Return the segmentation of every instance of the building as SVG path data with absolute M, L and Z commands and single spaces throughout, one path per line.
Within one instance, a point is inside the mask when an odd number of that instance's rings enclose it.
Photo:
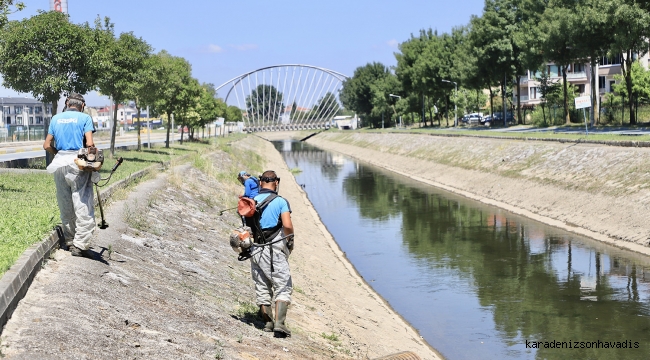
M 97 129 L 104 129 L 111 128 L 112 121 L 114 114 L 114 107 L 110 106 L 94 107 L 90 107 L 92 114 L 93 120 L 96 125 Z M 133 125 L 133 118 L 137 116 L 137 109 L 130 106 L 125 107 L 123 104 L 119 104 L 117 114 L 118 125 L 124 126 L 125 122 L 129 125 Z M 146 117 L 146 111 L 142 110 L 141 115 L 142 117 Z
M 44 125 L 48 123 L 52 116 L 52 105 L 43 103 L 34 99 L 23 97 L 0 97 L 0 102 L 2 106 L 2 120 L 0 123 L 0 141 L 8 141 L 25 139 L 30 138 L 43 138 L 44 134 Z
M 604 94 L 613 92 L 613 85 L 617 82 L 614 76 L 622 74 L 621 68 L 624 57 L 620 55 L 612 58 L 604 57 L 600 59 L 597 67 L 598 81 L 598 89 L 601 103 Z M 579 93 L 575 96 L 589 96 L 591 93 L 591 65 L 578 62 L 570 65 L 567 70 L 567 82 L 577 87 Z M 527 107 L 531 108 L 541 103 L 541 95 L 539 89 L 540 84 L 536 79 L 538 74 L 534 71 L 529 70 L 525 74 L 521 75 L 520 82 L 521 95 L 520 100 L 522 107 Z M 562 75 L 560 67 L 553 63 L 547 63 L 546 69 L 551 81 L 558 82 L 562 82 Z M 647 54 L 638 60 L 647 69 L 650 60 Z M 513 104 L 516 104 L 517 98 L 517 90 L 515 85 Z

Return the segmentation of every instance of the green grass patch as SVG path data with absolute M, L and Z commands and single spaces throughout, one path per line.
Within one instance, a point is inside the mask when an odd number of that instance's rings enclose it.
M 290 169 L 291 174 L 295 175 L 301 173 L 302 171 L 299 167 L 295 167 Z
M 497 137 L 503 137 L 517 139 L 522 139 L 526 138 L 531 139 L 555 139 L 572 140 L 576 141 L 581 140 L 606 141 L 650 141 L 650 135 L 631 135 L 609 134 L 597 134 L 590 132 L 589 135 L 581 134 L 568 134 L 560 132 L 547 131 L 543 132 L 513 132 L 489 131 L 480 129 L 478 130 L 456 130 L 438 129 L 416 128 L 405 131 L 403 130 L 385 130 L 382 132 L 393 133 L 416 133 L 429 134 L 452 135 L 474 136 Z M 584 126 L 570 126 L 579 130 L 584 130 Z M 606 127 L 589 128 L 591 132 L 595 129 L 606 129 Z M 629 130 L 633 130 L 637 128 L 630 127 Z M 377 131 L 383 131 L 380 129 Z M 369 131 L 374 131 L 375 129 Z
M 60 221 L 53 175 L 42 172 L 20 173 L 0 173 L 0 275 L 4 274 L 24 251 L 30 246 L 42 240 Z M 200 154 L 213 148 L 225 140 L 213 140 L 211 144 L 192 142 L 186 142 L 182 145 L 175 144 L 168 149 L 161 145 L 140 151 L 116 151 L 115 158 L 124 157 L 124 162 L 114 174 L 109 184 L 125 178 L 138 171 L 157 164 L 161 165 L 167 161 L 173 160 L 188 154 Z M 107 152 L 107 158 L 101 171 L 102 177 L 106 177 L 115 163 L 114 159 L 110 159 Z
M 238 301 L 238 305 L 235 314 L 239 319 L 245 319 L 250 321 L 259 320 L 259 307 L 251 302 L 247 301 Z
M 321 332 L 321 337 L 323 337 L 323 338 L 334 342 L 338 342 L 339 340 L 339 336 L 333 333 L 328 334 L 323 332 L 322 334 Z

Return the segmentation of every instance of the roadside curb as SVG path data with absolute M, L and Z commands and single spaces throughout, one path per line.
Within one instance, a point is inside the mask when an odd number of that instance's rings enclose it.
M 483 138 L 486 139 L 511 140 L 530 141 L 543 141 L 565 143 L 571 143 L 580 144 L 578 143 L 605 145 L 623 147 L 650 147 L 650 141 L 635 141 L 613 140 L 600 140 L 578 139 L 549 138 L 527 137 L 490 136 L 484 135 L 458 134 L 447 134 L 431 133 L 407 131 L 401 132 L 402 131 L 389 132 L 395 134 L 423 135 L 428 136 L 451 137 Z M 364 133 L 383 134 L 387 132 L 367 131 Z
M 50 254 L 57 249 L 63 241 L 63 233 L 60 225 L 57 225 L 51 233 L 44 239 L 40 242 L 33 245 L 26 250 L 0 279 L 0 335 L 5 325 L 10 318 L 20 301 L 25 295 L 34 278 L 43 266 Z M 131 174 L 127 177 L 112 184 L 99 194 L 103 202 L 106 201 L 118 190 L 143 177 L 152 170 L 160 166 L 167 167 L 171 164 L 171 160 L 159 164 L 155 164 L 144 169 Z M 189 155 L 180 156 L 178 160 L 181 160 Z M 95 197 L 95 206 L 97 206 L 98 199 Z

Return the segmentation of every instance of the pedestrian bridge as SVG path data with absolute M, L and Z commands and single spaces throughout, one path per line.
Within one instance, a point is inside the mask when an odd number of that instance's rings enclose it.
M 324 129 L 331 127 L 333 118 L 338 115 L 342 109 L 339 97 L 341 87 L 347 76 L 332 70 L 309 65 L 295 64 L 286 64 L 265 67 L 237 76 L 216 88 L 217 92 L 222 89 L 227 90 L 224 100 L 229 106 L 235 106 L 241 109 L 245 130 L 254 132 L 271 131 L 282 131 Z

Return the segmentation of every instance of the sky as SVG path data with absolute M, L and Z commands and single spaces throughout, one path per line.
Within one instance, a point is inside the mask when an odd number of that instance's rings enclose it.
M 192 66 L 192 75 L 202 83 L 212 83 L 217 86 L 241 74 L 266 66 L 281 64 L 307 64 L 326 68 L 351 76 L 356 68 L 371 62 L 380 62 L 388 66 L 396 65 L 394 54 L 398 50 L 397 45 L 423 29 L 431 28 L 440 32 L 449 32 L 453 27 L 468 24 L 472 15 L 481 15 L 484 0 L 429 1 L 425 0 L 403 0 L 399 1 L 369 0 L 291 1 L 287 0 L 265 1 L 258 0 L 236 1 L 206 0 L 112 0 L 108 1 L 68 0 L 71 21 L 75 23 L 93 22 L 97 16 L 109 17 L 114 24 L 116 33 L 131 32 L 148 42 L 156 52 L 163 50 L 186 59 Z M 11 15 L 10 19 L 17 20 L 37 14 L 39 10 L 49 10 L 49 0 L 23 0 L 26 10 Z M 89 106 L 108 105 L 108 98 L 92 93 L 85 96 Z M 0 88 L 0 96 L 31 96 L 27 94 L 19 94 L 9 89 Z

